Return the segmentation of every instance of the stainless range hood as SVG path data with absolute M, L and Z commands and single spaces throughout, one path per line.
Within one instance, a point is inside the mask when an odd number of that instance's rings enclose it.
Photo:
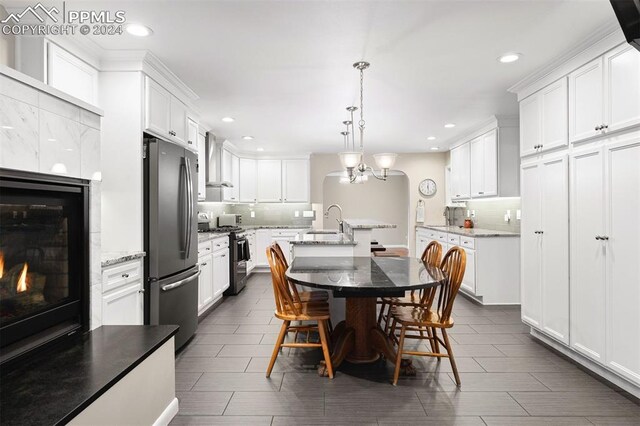
M 232 188 L 233 184 L 230 182 L 222 179 L 222 143 L 216 140 L 216 136 L 212 133 L 208 131 L 206 141 L 206 201 L 217 202 L 223 200 L 223 188 Z

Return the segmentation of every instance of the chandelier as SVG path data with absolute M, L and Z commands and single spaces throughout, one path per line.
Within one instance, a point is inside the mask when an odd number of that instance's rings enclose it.
M 359 150 L 356 150 L 355 144 L 354 113 L 358 108 L 354 106 L 350 106 L 345 109 L 351 114 L 351 120 L 342 121 L 348 130 L 340 133 L 344 136 L 345 147 L 345 151 L 339 154 L 342 165 L 345 169 L 350 183 L 361 183 L 366 180 L 366 172 L 368 172 L 377 179 L 386 181 L 390 168 L 394 165 L 397 155 L 394 153 L 388 153 L 374 154 L 373 156 L 377 166 L 381 169 L 380 174 L 376 174 L 375 170 L 364 163 L 364 135 L 365 123 L 363 111 L 363 80 L 364 70 L 370 66 L 369 62 L 361 61 L 353 64 L 353 67 L 360 71 L 360 119 L 358 123 L 359 133 Z M 349 145 L 349 134 L 351 134 L 351 148 Z M 348 131 L 351 126 L 351 132 Z

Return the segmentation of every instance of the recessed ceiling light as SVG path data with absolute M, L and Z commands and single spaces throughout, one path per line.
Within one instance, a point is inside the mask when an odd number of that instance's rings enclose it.
M 126 26 L 126 31 L 130 34 L 139 37 L 146 37 L 154 33 L 153 32 L 149 27 L 139 24 L 131 23 Z
M 427 137 L 427 140 L 434 140 L 437 138 L 434 136 L 431 136 Z
M 434 151 L 440 150 L 439 149 L 439 147 L 435 146 L 437 147 L 431 147 L 430 149 Z
M 259 147 L 258 149 L 257 147 L 257 151 L 261 152 L 264 151 L 264 148 Z
M 2 127 L 2 129 L 10 130 L 14 128 L 12 126 L 4 125 L 0 127 Z
M 521 55 L 518 53 L 506 53 L 498 58 L 498 61 L 502 63 L 512 63 L 520 59 Z
M 255 138 L 252 136 L 243 136 L 242 139 L 247 140 L 252 140 Z
M 446 128 L 454 128 L 455 126 L 455 124 L 453 123 L 448 123 L 443 126 Z
M 58 141 L 54 138 L 48 138 L 47 141 L 51 142 L 55 142 Z
M 235 121 L 235 119 L 231 117 L 223 117 L 222 120 L 224 122 L 230 123 Z

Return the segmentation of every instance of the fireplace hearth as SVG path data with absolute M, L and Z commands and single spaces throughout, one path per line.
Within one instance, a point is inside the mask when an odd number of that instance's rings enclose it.
M 89 181 L 0 169 L 0 363 L 5 363 L 77 332 L 88 329 L 89 297 L 89 250 L 88 237 Z

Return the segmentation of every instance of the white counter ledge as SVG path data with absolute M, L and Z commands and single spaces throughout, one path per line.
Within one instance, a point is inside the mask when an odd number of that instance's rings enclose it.
M 338 234 L 322 233 L 317 234 L 311 233 L 306 233 L 296 236 L 297 237 L 293 240 L 289 242 L 293 245 L 348 245 L 355 246 L 357 243 L 351 239 L 348 235 L 337 233 Z

